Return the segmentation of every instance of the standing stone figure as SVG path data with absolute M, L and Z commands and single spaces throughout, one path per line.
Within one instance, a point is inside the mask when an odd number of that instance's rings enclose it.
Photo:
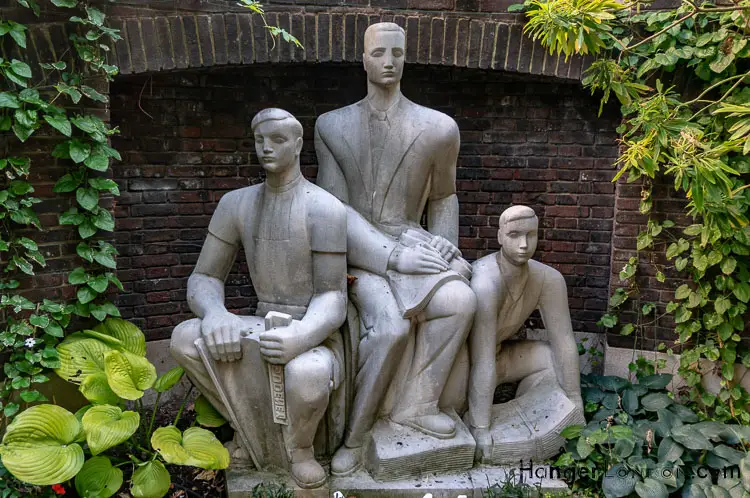
M 346 317 L 346 210 L 336 198 L 303 178 L 299 161 L 302 144 L 302 125 L 289 113 L 280 109 L 264 109 L 252 119 L 257 155 L 266 173 L 265 183 L 231 191 L 222 197 L 210 222 L 207 235 L 194 271 L 188 281 L 187 297 L 190 308 L 199 317 L 182 323 L 175 328 L 171 341 L 172 354 L 204 396 L 229 420 L 228 412 L 194 344 L 202 336 L 215 362 L 219 380 L 234 413 L 242 414 L 254 410 L 271 410 L 272 401 L 252 400 L 248 393 L 258 380 L 249 378 L 243 363 L 253 362 L 285 365 L 285 398 L 289 420 L 282 430 L 292 477 L 303 488 L 322 486 L 327 474 L 314 457 L 313 444 L 316 431 L 329 403 L 329 398 L 342 381 L 343 352 L 339 329 Z M 251 280 L 259 300 L 255 317 L 241 317 L 228 312 L 224 304 L 224 284 L 240 245 L 244 247 Z M 264 331 L 263 318 L 270 312 L 285 313 L 294 318 L 289 325 Z M 245 357 L 247 337 L 256 333 L 256 357 Z M 253 365 L 260 373 L 266 365 Z M 253 438 L 263 438 L 265 434 L 254 434 Z
M 350 288 L 350 298 L 359 313 L 358 360 L 353 400 L 344 444 L 332 459 L 332 474 L 348 475 L 362 464 L 364 439 L 378 417 L 389 389 L 400 385 L 387 414 L 391 421 L 420 431 L 436 438 L 452 438 L 456 433 L 456 422 L 438 406 L 454 362 L 467 336 L 475 309 L 475 297 L 467 283 L 471 268 L 461 257 L 458 245 L 458 203 L 455 188 L 456 163 L 460 139 L 457 124 L 446 115 L 410 102 L 399 90 L 404 63 L 405 31 L 395 23 L 377 23 L 367 28 L 364 38 L 364 68 L 367 74 L 367 97 L 358 103 L 321 115 L 316 123 L 315 144 L 319 165 L 318 184 L 348 205 L 348 272 L 357 278 Z M 428 232 L 419 224 L 426 207 Z M 397 369 L 404 374 L 403 379 L 394 379 Z
M 514 206 L 501 213 L 497 240 L 502 246 L 499 252 L 483 257 L 475 262 L 471 284 L 477 298 L 477 312 L 469 339 L 471 362 L 468 423 L 476 442 L 480 460 L 489 463 L 515 463 L 524 458 L 547 459 L 557 453 L 563 440 L 557 435 L 565 425 L 584 423 L 579 374 L 579 361 L 569 313 L 566 284 L 561 274 L 551 267 L 530 259 L 536 250 L 538 233 L 538 220 L 533 210 L 525 206 Z M 549 341 L 521 340 L 507 340 L 517 333 L 531 313 L 538 309 L 541 314 Z M 493 407 L 493 395 L 497 385 L 507 382 L 519 382 L 515 401 Z

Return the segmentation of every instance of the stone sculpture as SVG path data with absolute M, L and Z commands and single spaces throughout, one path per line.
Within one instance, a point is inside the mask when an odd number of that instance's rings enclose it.
M 523 459 L 543 460 L 556 454 L 563 442 L 558 432 L 568 424 L 585 423 L 580 388 L 578 354 L 569 314 L 566 284 L 561 274 L 551 267 L 530 259 L 537 247 L 538 220 L 533 210 L 525 206 L 514 206 L 501 213 L 498 234 L 501 251 L 475 261 L 471 286 L 477 297 L 477 310 L 469 341 L 471 360 L 468 423 L 476 441 L 479 460 L 493 464 L 516 463 Z M 517 333 L 531 313 L 539 309 L 547 332 L 548 341 L 507 340 Z M 493 407 L 493 393 L 498 385 L 507 382 L 519 382 L 515 400 Z
M 316 121 L 315 144 L 319 167 L 317 184 L 348 205 L 348 271 L 356 278 L 348 294 L 359 316 L 354 326 L 352 343 L 358 357 L 354 394 L 344 445 L 336 452 L 331 465 L 333 475 L 349 475 L 361 465 L 367 433 L 381 414 L 400 426 L 414 429 L 434 443 L 456 436 L 458 420 L 439 403 L 442 397 L 446 406 L 465 395 L 465 385 L 448 377 L 465 342 L 475 309 L 475 297 L 467 282 L 472 270 L 458 251 L 458 204 L 455 188 L 456 163 L 460 140 L 457 124 L 446 115 L 410 102 L 399 90 L 404 63 L 405 43 L 404 29 L 393 23 L 376 23 L 365 31 L 363 60 L 367 78 L 367 97 L 358 103 L 326 113 Z M 428 231 L 420 227 L 421 216 L 426 209 Z M 465 349 L 460 361 L 467 362 Z
M 233 424 L 237 434 L 245 435 L 235 443 L 253 456 L 257 466 L 287 466 L 299 487 L 308 488 L 323 485 L 327 474 L 315 458 L 312 443 L 329 404 L 338 406 L 343 376 L 343 345 L 339 330 L 346 317 L 346 210 L 335 197 L 301 177 L 299 159 L 302 146 L 302 126 L 291 114 L 280 109 L 264 109 L 251 120 L 257 155 L 266 173 L 265 183 L 232 191 L 223 196 L 214 213 L 196 267 L 188 282 L 188 306 L 199 317 L 177 325 L 171 339 L 172 354 L 204 396 Z M 224 283 L 240 245 L 244 247 L 251 280 L 259 300 L 256 316 L 236 316 L 224 307 Z M 275 393 L 286 405 L 286 425 L 273 424 L 271 395 L 266 373 L 268 364 L 284 366 L 272 370 L 272 379 L 286 387 L 283 393 Z M 335 415 L 328 429 L 344 426 L 340 415 Z M 199 348 L 204 346 L 211 355 L 202 359 Z M 339 446 L 335 433 L 330 444 Z M 273 456 L 281 453 L 287 461 Z

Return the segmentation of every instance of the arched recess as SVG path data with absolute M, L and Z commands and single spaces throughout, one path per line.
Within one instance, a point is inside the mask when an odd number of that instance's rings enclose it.
M 207 13 L 166 13 L 148 10 L 129 17 L 112 17 L 110 25 L 121 30 L 122 39 L 111 46 L 121 74 L 132 74 L 170 70 L 259 63 L 332 62 L 361 62 L 364 31 L 370 24 L 390 20 L 404 27 L 407 37 L 407 63 L 477 68 L 555 77 L 566 80 L 580 80 L 583 69 L 590 63 L 589 58 L 572 57 L 567 60 L 562 56 L 552 55 L 522 33 L 522 24 L 489 18 L 473 18 L 451 13 L 437 15 L 433 12 L 407 11 L 403 14 L 361 12 L 360 8 L 350 8 L 340 12 L 328 11 L 291 13 L 287 12 L 268 12 L 267 24 L 281 26 L 298 38 L 305 47 L 300 49 L 286 42 L 273 43 L 259 15 L 239 12 Z M 49 61 L 66 41 L 66 27 L 61 22 L 32 25 L 33 50 L 40 61 Z

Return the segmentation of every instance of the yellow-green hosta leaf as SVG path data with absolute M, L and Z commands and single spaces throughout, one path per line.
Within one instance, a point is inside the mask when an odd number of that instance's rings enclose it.
M 166 495 L 169 490 L 171 483 L 170 474 L 161 462 L 157 461 L 151 461 L 137 468 L 133 474 L 132 478 L 131 493 L 134 498 L 161 498 Z
M 84 464 L 84 452 L 80 445 L 74 443 L 82 430 L 81 424 L 72 413 L 56 405 L 42 404 L 30 408 L 20 413 L 7 428 L 0 450 L 3 465 L 17 478 L 30 484 L 46 486 L 66 481 L 75 476 Z
M 197 427 L 188 428 L 183 434 L 174 426 L 168 426 L 157 429 L 151 437 L 151 445 L 164 459 L 168 463 L 194 466 L 206 469 L 223 469 L 229 466 L 229 452 L 210 431 Z
M 109 318 L 96 326 L 95 331 L 108 335 L 116 339 L 122 343 L 124 348 L 134 354 L 141 356 L 145 356 L 146 352 L 146 347 L 145 336 L 139 328 L 128 321 L 118 318 Z
M 196 419 L 199 424 L 208 427 L 219 427 L 224 425 L 226 421 L 222 416 L 206 398 L 202 395 L 200 395 L 195 402 Z
M 157 377 L 155 367 L 145 358 L 126 351 L 122 352 L 114 350 L 105 354 L 105 371 L 109 385 L 119 397 L 130 400 L 135 400 L 142 397 L 145 389 L 151 388 Z
M 96 404 L 120 404 L 123 400 L 109 387 L 107 376 L 103 371 L 95 374 L 88 375 L 81 384 L 79 389 L 89 402 Z
M 75 486 L 77 491 L 80 496 L 95 496 L 99 498 L 108 498 L 114 495 L 122 485 L 123 481 L 123 473 L 119 468 L 113 467 L 108 457 L 102 456 L 98 456 L 87 460 L 78 474 L 75 479 Z
M 153 387 L 156 392 L 161 393 L 169 390 L 180 381 L 184 374 L 184 369 L 181 367 L 176 367 L 171 369 L 158 378 Z
M 125 350 L 125 346 L 120 340 L 105 333 L 101 332 L 97 330 L 84 330 L 80 333 L 87 337 L 99 340 L 107 345 L 112 349 Z
M 101 341 L 87 337 L 79 333 L 74 333 L 57 346 L 57 350 L 59 354 L 60 367 L 54 371 L 62 378 L 71 382 L 80 383 L 89 375 L 104 372 L 104 356 L 108 352 L 113 350 Z
M 123 412 L 119 407 L 108 405 L 93 406 L 83 415 L 82 422 L 88 444 L 92 454 L 96 455 L 127 440 L 137 431 L 140 421 L 140 417 L 138 413 L 130 411 Z

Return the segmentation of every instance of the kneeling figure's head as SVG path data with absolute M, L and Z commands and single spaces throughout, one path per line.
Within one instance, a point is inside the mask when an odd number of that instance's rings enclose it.
M 533 209 L 520 205 L 508 208 L 501 214 L 499 222 L 498 239 L 503 256 L 511 263 L 515 265 L 522 265 L 528 262 L 536 250 L 538 238 L 538 219 Z
M 281 174 L 296 166 L 299 166 L 299 157 L 302 149 L 303 139 L 303 128 L 297 119 L 290 112 L 277 108 L 267 108 L 257 113 L 252 120 L 251 127 L 254 135 L 256 152 L 259 160 L 265 171 L 269 173 Z

